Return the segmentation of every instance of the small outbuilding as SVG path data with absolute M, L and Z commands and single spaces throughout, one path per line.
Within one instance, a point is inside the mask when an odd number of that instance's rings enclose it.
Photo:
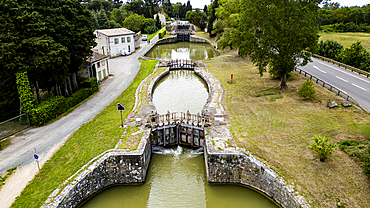
M 93 77 L 97 78 L 97 81 L 100 82 L 109 77 L 109 70 L 108 61 L 109 57 L 108 56 L 94 51 L 91 57 L 87 57 L 89 58 L 83 62 L 83 68 L 86 70 L 81 70 L 79 75 L 83 77 Z

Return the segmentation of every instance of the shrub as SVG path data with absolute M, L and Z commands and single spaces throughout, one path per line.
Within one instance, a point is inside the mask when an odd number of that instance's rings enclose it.
M 163 38 L 166 33 L 166 29 L 162 29 L 158 34 L 159 35 L 159 39 Z
M 298 92 L 297 93 L 300 97 L 314 99 L 316 98 L 316 92 L 313 86 L 314 84 L 312 80 L 308 78 L 307 77 L 307 81 L 303 83 L 301 87 L 298 88 Z
M 55 118 L 63 113 L 67 110 L 66 101 L 66 99 L 62 96 L 58 96 L 54 98 L 43 102 L 37 107 L 31 110 L 30 110 L 29 114 L 30 120 L 32 124 L 37 126 L 45 124 L 48 121 Z
M 318 136 L 319 137 L 314 136 L 314 142 L 308 147 L 313 150 L 317 153 L 317 154 L 320 160 L 320 161 L 324 162 L 333 152 L 334 147 L 336 146 L 333 142 L 329 143 L 328 142 L 329 138 L 325 136 L 324 137 Z
M 30 111 L 29 114 L 30 120 L 32 125 L 40 126 L 46 123 L 50 120 L 55 118 L 67 111 L 70 108 L 76 105 L 87 98 L 99 89 L 98 82 L 97 84 L 96 78 L 90 78 L 83 81 L 80 86 L 86 88 L 82 88 L 74 93 L 70 97 L 66 98 L 62 96 L 58 96 L 43 102 L 38 106 Z
M 327 40 L 325 42 L 321 40 L 318 45 L 318 54 L 327 58 L 334 59 L 336 59 L 336 56 L 343 50 L 343 46 L 339 43 L 337 41 Z

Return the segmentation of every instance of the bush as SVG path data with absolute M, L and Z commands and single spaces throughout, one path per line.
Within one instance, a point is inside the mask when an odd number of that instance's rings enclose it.
M 298 88 L 298 92 L 297 93 L 300 97 L 314 99 L 316 98 L 316 92 L 313 86 L 314 84 L 312 80 L 308 78 L 307 77 L 307 81 L 303 83 L 301 87 Z
M 327 40 L 325 42 L 321 40 L 318 45 L 318 54 L 327 58 L 334 59 L 340 54 L 343 49 L 343 46 L 339 43 L 337 41 Z
M 314 142 L 308 147 L 313 150 L 317 153 L 317 154 L 320 160 L 320 161 L 324 162 L 333 152 L 334 147 L 336 146 L 333 142 L 329 143 L 327 143 L 329 139 L 329 138 L 325 136 L 323 137 L 320 136 L 316 137 L 315 135 L 314 140 Z
M 31 123 L 32 124 L 37 126 L 42 125 L 49 121 L 50 120 L 55 118 L 63 113 L 67 110 L 66 102 L 66 98 L 62 96 L 58 96 L 54 98 L 43 102 L 37 107 L 31 110 L 30 109 L 29 115 Z
M 159 39 L 163 38 L 166 33 L 166 29 L 162 29 L 158 34 L 159 35 Z
M 58 96 L 49 100 L 43 102 L 38 106 L 30 111 L 29 115 L 30 119 L 32 125 L 40 126 L 57 117 L 65 112 L 70 108 L 76 105 L 87 98 L 99 89 L 98 82 L 97 84 L 96 78 L 90 78 L 83 81 L 80 86 L 86 88 L 82 88 L 74 93 L 70 97 L 66 98 L 62 96 Z

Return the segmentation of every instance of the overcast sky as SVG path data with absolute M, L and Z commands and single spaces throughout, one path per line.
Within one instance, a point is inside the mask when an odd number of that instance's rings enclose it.
M 331 2 L 339 2 L 341 6 L 346 6 L 350 7 L 351 6 L 362 6 L 368 4 L 370 4 L 370 1 L 368 0 L 331 0 Z M 212 0 L 190 0 L 190 2 L 193 8 L 199 8 L 203 9 L 204 7 L 204 5 L 210 5 L 211 1 Z M 175 3 L 179 2 L 183 3 L 187 3 L 187 0 L 171 0 L 171 3 Z

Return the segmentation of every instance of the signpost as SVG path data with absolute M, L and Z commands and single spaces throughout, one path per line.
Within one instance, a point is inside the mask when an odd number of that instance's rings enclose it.
M 117 104 L 117 110 L 121 112 L 121 127 L 123 127 L 123 122 L 122 111 L 126 110 L 125 109 L 125 108 L 122 104 L 118 103 Z
M 39 158 L 36 152 L 36 148 L 34 148 L 35 153 L 34 156 L 35 159 L 38 166 L 39 171 L 40 171 L 39 162 L 38 158 Z

